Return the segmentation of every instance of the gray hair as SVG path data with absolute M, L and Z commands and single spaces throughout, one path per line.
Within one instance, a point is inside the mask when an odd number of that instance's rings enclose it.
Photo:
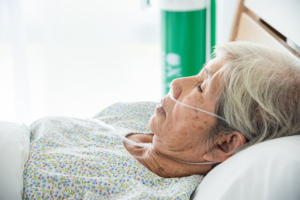
M 217 57 L 225 60 L 222 67 L 223 75 L 221 90 L 217 99 L 215 111 L 216 114 L 226 119 L 227 123 L 218 118 L 207 136 L 208 144 L 213 144 L 219 134 L 228 134 L 237 131 L 241 133 L 245 136 L 247 143 L 232 152 L 236 153 L 255 144 L 272 139 L 291 135 L 300 134 L 300 60 L 286 53 L 263 46 L 247 42 L 232 42 L 216 46 L 214 53 Z

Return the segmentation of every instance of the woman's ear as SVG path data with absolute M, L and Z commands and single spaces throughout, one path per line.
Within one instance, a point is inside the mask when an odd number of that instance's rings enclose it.
M 233 155 L 232 151 L 237 148 L 244 145 L 246 143 L 246 139 L 244 135 L 239 132 L 234 132 L 232 133 L 227 135 L 221 134 L 217 141 L 218 142 L 214 145 L 214 149 L 211 152 L 204 154 L 203 158 L 208 161 L 215 162 L 222 162 L 224 161 Z

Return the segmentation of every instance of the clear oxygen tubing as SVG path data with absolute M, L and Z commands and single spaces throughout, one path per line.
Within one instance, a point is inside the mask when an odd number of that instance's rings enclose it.
M 170 95 L 169 95 L 171 99 L 177 103 L 186 107 L 194 109 L 202 112 L 213 116 L 218 118 L 226 122 L 227 122 L 226 119 L 225 119 L 222 117 L 213 113 L 203 110 L 199 108 L 194 107 L 183 103 L 175 99 L 171 93 Z
M 92 121 L 106 129 L 110 130 L 118 136 L 125 142 L 131 145 L 136 146 L 142 147 L 145 148 L 154 148 L 152 144 L 153 143 L 138 143 L 131 140 L 122 135 L 113 127 L 107 124 L 106 124 L 100 120 L 96 119 L 92 119 L 88 118 L 88 120 Z M 186 164 L 198 165 L 215 164 L 220 163 L 218 162 L 211 162 L 195 163 L 182 161 L 165 155 L 160 153 L 158 154 L 160 154 L 175 161 Z
M 137 143 L 129 139 L 122 135 L 113 127 L 97 119 L 88 119 L 96 123 L 106 129 L 113 131 L 113 133 L 114 133 L 118 136 L 125 142 L 129 144 L 134 146 L 138 146 L 146 148 L 153 148 L 153 145 L 150 143 Z

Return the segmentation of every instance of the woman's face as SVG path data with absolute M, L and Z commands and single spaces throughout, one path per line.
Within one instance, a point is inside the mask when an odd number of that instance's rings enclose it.
M 181 105 L 175 102 L 168 95 L 161 101 L 162 106 L 156 108 L 155 114 L 150 118 L 150 129 L 154 132 L 153 142 L 154 148 L 160 152 L 178 159 L 191 162 L 206 162 L 202 157 L 206 152 L 206 146 L 202 142 L 212 124 L 214 123 L 215 117 L 205 113 Z M 188 105 L 195 107 L 214 113 L 216 99 L 220 89 L 220 75 L 219 70 L 221 67 L 221 62 L 217 59 L 213 59 L 204 67 L 198 75 L 174 80 L 171 85 L 171 89 L 173 93 L 173 97 L 179 101 Z

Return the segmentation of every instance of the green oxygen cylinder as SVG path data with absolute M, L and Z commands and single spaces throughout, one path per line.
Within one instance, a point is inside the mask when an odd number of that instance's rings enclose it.
M 182 77 L 191 76 L 198 74 L 203 65 L 206 61 L 206 0 L 159 0 L 161 12 L 162 47 L 163 75 L 163 95 L 167 94 L 170 88 L 170 84 L 174 79 Z

